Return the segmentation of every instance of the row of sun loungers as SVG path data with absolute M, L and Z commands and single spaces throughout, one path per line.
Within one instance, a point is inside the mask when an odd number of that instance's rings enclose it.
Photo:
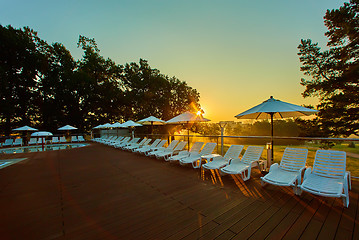
M 351 188 L 351 179 L 350 172 L 346 171 L 346 153 L 342 151 L 322 150 L 317 150 L 314 161 L 313 168 L 306 167 L 306 162 L 308 153 L 308 149 L 287 147 L 283 154 L 280 164 L 275 163 L 270 168 L 268 174 L 261 178 L 261 182 L 263 187 L 267 184 L 292 187 L 295 194 L 299 195 L 304 191 L 321 196 L 342 198 L 344 207 L 348 207 L 349 203 L 349 191 Z M 244 182 L 251 178 L 251 171 L 253 167 L 257 167 L 261 170 L 261 166 L 264 162 L 261 157 L 264 148 L 260 146 L 248 146 L 241 158 L 240 156 L 244 148 L 244 145 L 231 145 L 224 156 L 212 153 L 217 143 L 208 143 L 198 142 L 194 143 L 189 151 L 183 150 L 188 143 L 184 141 L 173 140 L 167 147 L 163 147 L 168 141 L 157 139 L 150 145 L 150 139 L 142 139 L 139 143 L 139 138 L 130 139 L 129 137 L 111 137 L 113 138 L 94 139 L 94 141 L 141 154 L 151 157 L 162 158 L 166 161 L 173 162 L 178 162 L 182 165 L 192 165 L 193 168 L 201 168 L 205 170 L 217 170 L 224 174 L 240 175 Z
M 2 145 L 2 147 L 8 147 L 23 146 L 23 139 L 21 138 L 12 139 L 14 138 L 9 138 L 5 140 L 5 141 Z M 67 143 L 67 141 L 65 137 L 63 136 L 61 137 L 52 137 L 51 143 Z M 33 145 L 42 144 L 43 138 L 30 138 L 28 145 Z M 71 138 L 71 142 L 85 142 L 85 140 L 83 136 L 72 136 Z

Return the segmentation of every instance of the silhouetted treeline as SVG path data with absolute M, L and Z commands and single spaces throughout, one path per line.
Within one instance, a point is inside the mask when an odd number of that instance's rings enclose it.
M 27 124 L 41 129 L 54 130 L 63 125 L 68 124 L 76 126 L 82 131 L 90 129 L 96 125 L 105 123 L 130 119 L 137 120 L 152 115 L 166 120 L 192 107 L 199 107 L 199 93 L 184 82 L 174 77 L 169 77 L 150 67 L 146 60 L 140 59 L 139 63 L 133 62 L 122 65 L 116 64 L 112 59 L 102 57 L 95 41 L 80 35 L 78 45 L 84 52 L 81 60 L 74 60 L 69 50 L 61 43 L 50 44 L 39 38 L 35 31 L 27 27 L 20 29 L 0 25 L 0 132 L 9 134 L 13 128 Z

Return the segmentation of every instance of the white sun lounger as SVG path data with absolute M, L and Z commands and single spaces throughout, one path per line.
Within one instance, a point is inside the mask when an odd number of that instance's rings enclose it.
M 85 140 L 83 136 L 81 135 L 79 136 L 78 137 L 78 142 L 85 142 Z
M 180 164 L 183 165 L 188 164 L 192 164 L 193 168 L 200 168 L 201 166 L 202 159 L 201 157 L 212 153 L 217 144 L 215 143 L 206 143 L 200 153 L 191 155 L 188 157 L 183 158 L 179 160 Z
M 134 144 L 138 142 L 140 138 L 133 138 L 133 139 L 127 142 L 123 143 L 119 145 L 118 146 L 117 148 L 123 149 L 123 148 L 132 144 Z
M 156 139 L 152 144 L 148 146 L 144 146 L 133 150 L 133 152 L 137 152 L 138 153 L 143 154 L 147 151 L 148 151 L 152 148 L 156 148 L 156 147 L 161 141 L 161 139 Z
M 126 146 L 121 149 L 126 150 L 131 150 L 129 149 L 128 148 L 140 146 L 144 144 L 147 140 L 147 138 L 143 138 L 140 142 L 132 143 L 130 143 Z
M 149 152 L 148 152 L 147 156 L 154 157 L 156 157 L 156 153 L 157 154 L 165 152 L 169 152 L 173 151 L 173 150 L 177 144 L 178 144 L 179 140 L 175 140 L 171 142 L 166 148 L 164 147 L 157 148 L 156 150 Z
M 155 157 L 158 159 L 163 158 L 170 157 L 176 154 L 177 154 L 184 149 L 187 144 L 187 141 L 182 141 L 177 144 L 177 145 L 173 150 L 169 151 L 165 151 L 156 153 Z
M 271 166 L 268 174 L 261 178 L 263 187 L 267 183 L 280 186 L 288 186 L 293 187 L 294 193 L 298 195 L 300 193 L 297 186 L 301 183 L 301 176 L 305 168 L 306 161 L 308 152 L 308 150 L 303 148 L 291 148 L 287 147 L 284 152 L 282 158 L 280 165 L 276 163 Z
M 63 135 L 61 138 L 60 136 L 59 142 L 62 143 L 67 143 L 67 141 L 65 137 Z
M 121 140 L 119 141 L 116 141 L 116 143 L 111 144 L 111 146 L 117 148 L 122 145 L 122 144 L 127 143 L 130 141 L 131 137 L 126 137 Z
M 148 144 L 153 140 L 151 139 L 144 138 L 143 141 L 144 139 L 143 143 L 141 140 L 140 144 L 136 144 L 126 147 L 126 150 L 134 152 L 133 151 L 136 149 L 140 148 L 144 146 L 148 146 Z
M 12 146 L 14 141 L 12 138 L 8 138 L 8 140 L 7 138 L 3 144 L 3 147 L 10 146 Z
M 264 147 L 258 146 L 248 146 L 248 147 L 243 156 L 241 159 L 237 158 L 238 159 L 232 159 L 229 164 L 221 169 L 221 172 L 228 174 L 240 174 L 244 182 L 250 179 L 252 167 L 257 167 L 261 170 L 260 168 L 259 161 L 263 151 Z
M 78 142 L 78 140 L 77 136 L 71 136 L 71 142 Z
M 167 142 L 167 140 L 161 140 L 156 147 L 152 148 L 151 148 L 148 150 L 144 152 L 143 153 L 147 156 L 149 156 L 150 153 L 159 149 L 163 148 L 163 147 Z
M 59 138 L 57 137 L 52 137 L 51 143 L 55 144 L 53 143 L 59 143 Z
M 189 155 L 194 155 L 198 154 L 202 147 L 204 143 L 202 142 L 195 142 L 192 146 L 190 150 L 190 151 L 185 150 L 181 151 L 176 155 L 171 156 L 169 157 L 165 157 L 165 160 L 168 161 L 178 161 L 182 159 L 183 158 L 191 156 Z
M 21 138 L 16 138 L 14 142 L 13 141 L 13 146 L 22 146 L 23 144 L 23 139 Z
M 28 141 L 28 145 L 36 145 L 37 143 L 37 139 L 35 138 L 30 138 L 29 143 Z
M 229 149 L 227 151 L 224 156 L 219 156 L 213 157 L 212 161 L 202 164 L 202 167 L 209 170 L 218 169 L 223 167 L 229 164 L 229 161 L 232 159 L 238 159 L 239 156 L 242 151 L 244 146 L 242 145 L 231 145 Z
M 346 152 L 342 151 L 324 150 L 317 150 L 312 170 L 311 168 L 306 169 L 304 176 L 303 183 L 298 186 L 301 190 L 317 195 L 325 197 L 343 198 L 343 204 L 346 208 L 349 206 L 349 190 L 351 186 L 350 172 L 346 172 Z

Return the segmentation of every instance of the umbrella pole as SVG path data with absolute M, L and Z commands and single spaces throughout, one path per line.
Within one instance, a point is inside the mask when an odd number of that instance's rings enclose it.
M 153 135 L 153 121 L 151 121 L 151 135 Z
M 274 130 L 273 132 L 274 129 L 273 118 L 274 113 L 270 113 L 271 117 L 271 149 L 272 147 L 271 152 L 271 157 L 269 166 L 271 166 L 271 165 L 273 161 L 274 151 L 274 147 L 273 134 Z
M 190 132 L 189 127 L 189 122 L 187 122 L 188 134 L 188 152 L 190 148 L 190 143 L 189 130 Z

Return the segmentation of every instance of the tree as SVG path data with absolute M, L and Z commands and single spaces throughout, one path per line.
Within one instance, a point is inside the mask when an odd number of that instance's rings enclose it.
M 323 51 L 318 47 L 318 43 L 312 43 L 311 39 L 302 40 L 298 47 L 300 60 L 302 64 L 301 70 L 306 75 L 311 77 L 311 80 L 302 79 L 301 84 L 307 88 L 303 93 L 303 97 L 319 97 L 319 104 L 316 108 L 319 110 L 318 119 L 311 120 L 320 125 L 321 134 L 328 136 L 348 136 L 351 134 L 359 135 L 359 34 L 359 0 L 351 0 L 338 9 L 328 10 L 324 17 L 324 22 L 328 30 L 325 34 L 328 38 L 328 50 Z M 307 122 L 309 126 L 314 124 Z
M 13 125 L 19 122 L 23 124 L 35 123 L 39 120 L 36 115 L 37 109 L 33 102 L 38 96 L 38 91 L 41 78 L 48 68 L 46 58 L 43 52 L 47 45 L 40 39 L 39 39 L 36 32 L 26 27 L 22 29 L 15 29 L 11 26 L 4 27 L 0 25 L 0 107 L 1 105 L 0 119 L 4 127 L 6 134 L 9 134 Z

